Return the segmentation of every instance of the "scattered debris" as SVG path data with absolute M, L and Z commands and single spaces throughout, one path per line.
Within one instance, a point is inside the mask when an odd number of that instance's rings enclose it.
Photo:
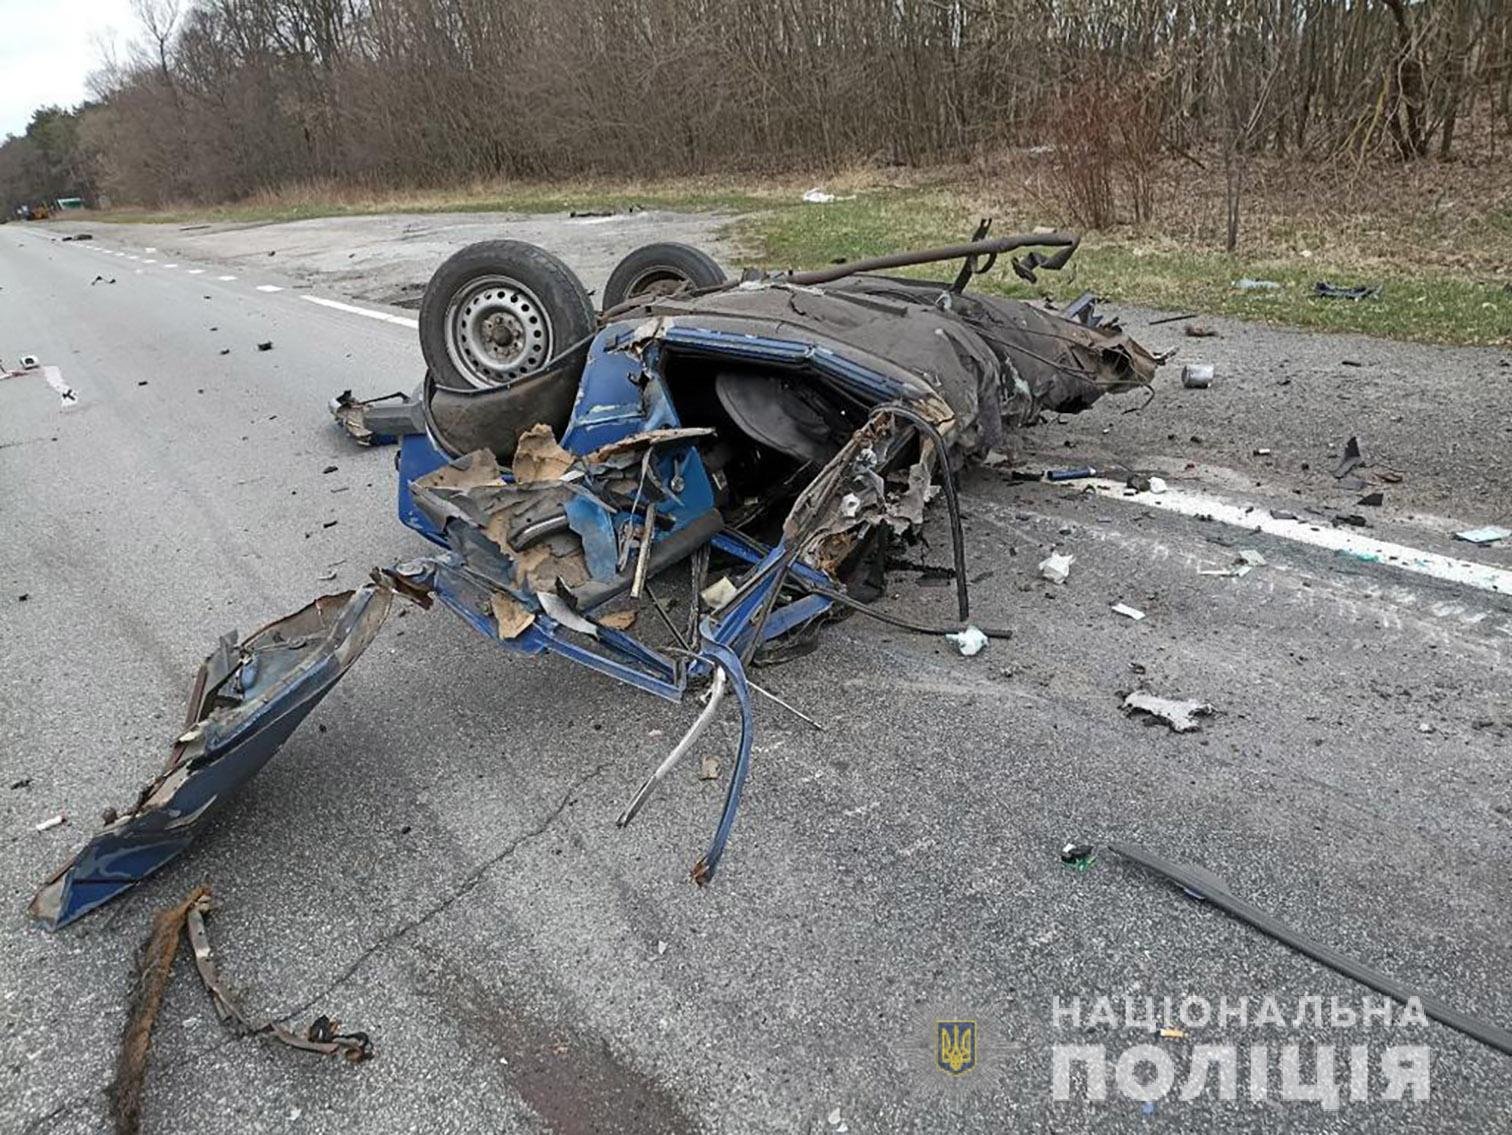
M 826 191 L 819 187 L 814 187 L 804 192 L 802 196 L 802 202 L 813 204 L 826 204 L 834 202 L 854 199 L 855 195 L 839 196 Z
M 1380 286 L 1368 286 L 1364 285 L 1348 286 L 1335 285 L 1325 281 L 1319 281 L 1314 284 L 1313 293 L 1317 298 L 1359 300 L 1379 298 L 1382 290 Z
M 1181 378 L 1183 387 L 1191 389 L 1205 389 L 1210 387 L 1214 377 L 1214 366 L 1210 364 L 1185 364 L 1182 369 Z
M 272 341 L 263 341 L 256 344 L 257 350 L 264 352 L 273 350 L 273 345 Z
M 1186 1038 L 1188 1034 L 1183 1030 L 1179 1028 L 1167 1026 L 1162 1026 L 1157 1031 L 1158 1036 L 1164 1039 L 1182 1039 Z
M 1167 482 L 1162 478 L 1153 475 L 1149 477 L 1149 491 L 1155 494 L 1160 494 L 1167 491 Z
M 1187 337 L 1198 338 L 1218 337 L 1219 333 L 1216 329 L 1204 324 L 1189 324 L 1182 330 Z
M 949 633 L 945 635 L 946 639 L 956 645 L 962 657 L 972 657 L 981 652 L 988 642 L 987 635 L 975 626 L 968 626 L 961 632 Z
M 66 814 L 62 813 L 58 813 L 41 821 L 34 825 L 35 831 L 41 833 L 62 825 L 66 822 Z
M 1069 842 L 1062 847 L 1060 854 L 1060 859 L 1062 863 L 1075 866 L 1079 869 L 1084 869 L 1090 865 L 1095 851 L 1094 845 Z
M 1166 723 L 1172 732 L 1185 733 L 1200 730 L 1201 725 L 1195 718 L 1214 715 L 1215 710 L 1210 704 L 1193 700 L 1180 700 L 1165 698 L 1144 690 L 1137 690 L 1126 695 L 1122 707 L 1130 716 L 1143 714 Z
M 1097 476 L 1097 470 L 1089 466 L 1069 468 L 1047 470 L 1044 475 L 1045 479 L 1054 482 L 1060 482 L 1083 479 L 1089 479 Z
M 1381 507 L 1384 502 L 1384 493 L 1378 490 L 1368 493 L 1357 501 L 1357 505 L 1372 507 Z
M 337 472 L 339 471 L 339 467 L 334 464 L 326 466 L 322 470 L 322 475 L 326 475 Z
M 1070 569 L 1075 561 L 1075 556 L 1070 554 L 1052 553 L 1037 565 L 1041 576 L 1053 583 L 1064 584 L 1068 578 Z
M 1269 456 L 1273 455 L 1273 449 L 1266 447 L 1255 447 L 1251 453 L 1255 456 Z
M 1354 368 L 1359 368 L 1364 366 L 1363 362 L 1354 359 L 1346 358 L 1341 360 L 1341 365 Z
M 9 790 L 20 790 L 29 787 L 33 782 L 33 778 L 28 776 L 19 779 L 10 783 Z
M 1283 286 L 1278 282 L 1265 279 L 1257 279 L 1245 277 L 1232 282 L 1235 288 L 1245 291 L 1262 291 L 1279 290 Z
M 1238 553 L 1238 557 L 1240 561 L 1249 566 L 1265 566 L 1267 562 L 1261 553 L 1252 549 L 1241 549 Z
M 716 780 L 719 775 L 719 760 L 713 755 L 706 754 L 701 758 L 699 774 L 699 780 Z
M 1493 525 L 1489 525 L 1478 528 L 1454 533 L 1454 539 L 1484 546 L 1502 541 L 1512 537 L 1512 530 Z
M 91 286 L 102 283 L 109 285 L 114 285 L 116 281 L 115 277 L 107 278 L 102 275 L 97 275 L 91 282 Z
M 1163 317 L 1156 319 L 1150 321 L 1150 326 L 1157 326 L 1192 319 L 1197 317 L 1198 313 L 1192 312 L 1182 314 Z
M 1341 526 L 1364 527 L 1369 527 L 1369 522 L 1363 515 L 1357 514 L 1338 514 L 1333 519 L 1333 523 L 1335 527 Z
M 1294 521 L 1298 520 L 1298 515 L 1294 512 L 1284 510 L 1270 509 L 1269 514 L 1273 519 Z
M 340 1032 L 341 1023 L 323 1015 L 316 1017 L 302 1036 L 273 1021 L 254 1025 L 222 986 L 203 917 L 213 908 L 209 887 L 201 886 L 192 891 L 184 901 L 155 915 L 149 937 L 139 953 L 131 1001 L 117 1057 L 115 1075 L 107 1090 L 116 1135 L 136 1135 L 141 1129 L 141 1112 L 147 1078 L 151 1035 L 162 1006 L 182 935 L 189 943 L 197 971 L 221 1022 L 236 1028 L 244 1036 L 265 1036 L 297 1049 L 323 1055 L 339 1055 L 356 1064 L 373 1056 L 372 1041 L 366 1032 Z
M 226 356 L 231 353 L 230 348 L 221 348 L 218 353 L 221 356 Z
M 1358 437 L 1351 436 L 1347 442 L 1343 456 L 1333 474 L 1336 479 L 1341 479 L 1347 476 L 1355 469 L 1364 463 L 1361 447 Z
M 1136 473 L 1131 473 L 1125 482 L 1127 488 L 1136 492 L 1150 491 L 1150 478 L 1144 474 Z
M 400 392 L 365 400 L 355 400 L 351 390 L 345 390 L 329 403 L 329 410 L 336 422 L 360 445 L 375 446 L 396 444 L 401 436 L 423 433 L 425 429 L 419 393 L 407 394 Z
M 1139 621 L 1145 619 L 1145 613 L 1138 609 L 1120 602 L 1112 605 L 1110 609 L 1115 613 L 1128 618 L 1134 621 Z

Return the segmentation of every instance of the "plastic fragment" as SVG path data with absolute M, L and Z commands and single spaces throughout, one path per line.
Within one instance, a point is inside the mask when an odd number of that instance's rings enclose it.
M 1111 609 L 1113 613 L 1121 615 L 1136 621 L 1141 620 L 1145 618 L 1145 612 L 1121 602 L 1111 605 Z
M 961 632 L 949 633 L 945 635 L 946 639 L 956 646 L 963 657 L 972 657 L 981 652 L 988 642 L 987 636 L 975 626 L 968 626 Z
M 1075 555 L 1057 553 L 1050 553 L 1038 566 L 1039 573 L 1045 579 L 1058 584 L 1064 584 L 1068 577 L 1070 569 L 1075 560 Z

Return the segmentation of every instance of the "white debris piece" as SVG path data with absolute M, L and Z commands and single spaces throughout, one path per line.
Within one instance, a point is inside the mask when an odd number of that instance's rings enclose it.
M 66 814 L 60 813 L 41 821 L 35 825 L 35 830 L 40 833 L 59 826 L 66 822 Z
M 1481 545 L 1493 543 L 1512 538 L 1512 531 L 1498 526 L 1489 525 L 1474 529 L 1455 533 L 1454 538 L 1459 540 Z
M 700 594 L 702 600 L 713 610 L 718 610 L 728 603 L 737 593 L 737 589 L 727 576 L 723 576 L 704 589 Z
M 988 643 L 987 636 L 979 629 L 974 626 L 968 626 L 964 631 L 946 634 L 946 639 L 956 646 L 963 657 L 972 657 L 979 653 Z
M 1071 566 L 1075 561 L 1075 555 L 1056 553 L 1052 553 L 1039 563 L 1038 569 L 1041 576 L 1054 583 L 1063 584 L 1067 580 Z
M 844 196 L 838 196 L 819 187 L 815 187 L 808 190 L 802 195 L 802 199 L 805 203 L 816 204 L 826 204 L 846 200 L 854 199 L 854 195 Z
M 1111 605 L 1111 610 L 1115 613 L 1130 618 L 1131 620 L 1138 621 L 1145 618 L 1145 612 L 1121 602 Z
M 1238 553 L 1238 560 L 1246 565 L 1253 566 L 1265 566 L 1267 562 L 1261 553 L 1252 549 L 1241 549 Z
M 1183 386 L 1190 389 L 1205 389 L 1211 386 L 1214 376 L 1214 366 L 1210 364 L 1188 364 L 1183 367 L 1181 375 Z
M 842 515 L 847 518 L 854 518 L 859 514 L 861 507 L 860 498 L 854 493 L 848 493 L 840 500 L 840 510 Z
M 1152 475 L 1149 479 L 1150 488 L 1149 491 L 1153 493 L 1164 493 L 1167 489 L 1167 484 L 1164 479 Z
M 1136 690 L 1125 697 L 1123 708 L 1130 713 L 1144 713 L 1164 721 L 1173 732 L 1182 733 L 1200 730 L 1201 726 L 1194 718 L 1213 715 L 1214 709 L 1210 704 L 1191 700 L 1180 700 L 1165 698 L 1143 690 Z

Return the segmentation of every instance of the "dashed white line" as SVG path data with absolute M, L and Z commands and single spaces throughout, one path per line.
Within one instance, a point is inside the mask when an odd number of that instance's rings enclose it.
M 230 282 L 235 280 L 238 278 L 233 275 L 222 275 L 217 277 L 217 280 L 221 282 Z
M 156 264 L 157 260 L 152 258 L 148 258 L 141 261 L 145 264 L 151 265 L 152 264 Z
M 411 318 L 366 308 L 338 301 L 304 294 L 301 299 L 321 306 L 394 324 L 412 329 L 418 328 L 418 320 Z
M 134 254 L 127 254 L 127 258 L 134 261 L 138 261 L 142 258 Z
M 256 290 L 266 293 L 275 293 L 284 290 L 279 286 L 265 284 L 256 286 Z
M 1367 563 L 1380 563 L 1445 581 L 1505 595 L 1512 595 L 1512 571 L 1377 539 L 1307 521 L 1275 518 L 1263 507 L 1238 505 L 1212 496 L 1173 487 L 1159 494 L 1149 492 L 1127 493 L 1122 483 L 1098 478 L 1089 483 L 1100 496 L 1130 501 L 1140 506 L 1195 517 L 1203 517 L 1234 526 L 1345 554 Z
M 204 273 L 204 269 L 196 268 L 191 268 L 193 269 L 188 269 L 186 274 L 192 275 L 196 275 Z
M 175 263 L 167 263 L 162 266 L 166 269 L 175 269 L 179 266 Z

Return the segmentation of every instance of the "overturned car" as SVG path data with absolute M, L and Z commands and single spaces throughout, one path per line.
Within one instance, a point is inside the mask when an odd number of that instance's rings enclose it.
M 446 607 L 506 651 L 556 655 L 670 701 L 707 689 L 700 716 L 618 817 L 626 825 L 730 698 L 742 725 L 719 822 L 691 877 L 703 884 L 716 870 L 730 834 L 752 753 L 752 696 L 776 698 L 751 680 L 749 669 L 811 649 L 824 621 L 860 611 L 923 634 L 1002 634 L 972 627 L 955 473 L 1048 413 L 1077 413 L 1105 395 L 1149 386 L 1159 361 L 1084 301 L 1060 312 L 965 290 L 1001 253 L 1028 250 L 1012 266 L 1024 278 L 1065 265 L 1076 238 L 1054 234 L 999 238 L 808 272 L 748 275 L 732 281 L 703 252 L 665 243 L 635 251 L 614 272 L 597 315 L 582 284 L 560 260 L 536 247 L 500 240 L 463 248 L 435 271 L 421 306 L 420 339 L 428 370 L 421 392 L 380 408 L 344 395 L 331 408 L 359 441 L 397 440 L 399 518 L 438 547 L 435 555 L 379 569 L 357 590 L 324 597 L 242 641 L 227 635 L 199 670 L 186 723 L 163 772 L 37 892 L 31 913 L 58 927 L 128 889 L 183 850 L 210 813 L 262 766 L 377 634 L 394 599 Z M 957 622 L 933 627 L 872 610 L 890 543 L 916 540 L 936 493 L 950 510 Z M 964 261 L 952 283 L 883 275 L 893 268 L 944 260 Z

